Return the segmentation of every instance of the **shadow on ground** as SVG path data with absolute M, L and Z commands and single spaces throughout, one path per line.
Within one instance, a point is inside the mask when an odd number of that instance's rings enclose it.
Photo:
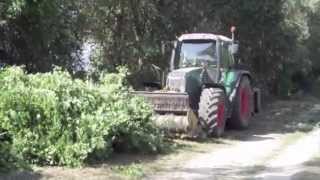
M 316 125 L 320 122 L 320 101 L 314 98 L 312 101 L 295 100 L 279 101 L 265 106 L 263 112 L 255 116 L 252 121 L 249 129 L 245 130 L 228 130 L 224 138 L 225 139 L 244 141 L 262 141 L 269 139 L 264 135 L 273 134 L 284 134 L 298 132 L 309 132 L 313 130 Z M 315 119 L 315 117 L 319 117 L 319 118 Z
M 245 167 L 231 166 L 228 167 L 220 168 L 196 168 L 188 169 L 188 168 L 177 170 L 175 169 L 171 172 L 175 172 L 172 178 L 175 179 L 174 175 L 177 175 L 176 179 L 180 179 L 179 178 L 181 174 L 188 174 L 189 179 L 196 180 L 238 180 L 320 180 L 320 174 L 319 167 L 314 167 L 314 169 L 311 167 L 289 167 L 289 169 L 296 169 L 293 171 L 287 171 L 281 168 L 272 168 L 264 166 L 251 166 Z M 268 173 L 259 175 L 258 173 L 265 171 L 266 169 Z
M 0 180 L 39 180 L 43 178 L 43 176 L 39 173 L 23 171 L 21 172 L 14 172 L 7 175 L 1 175 L 0 173 Z

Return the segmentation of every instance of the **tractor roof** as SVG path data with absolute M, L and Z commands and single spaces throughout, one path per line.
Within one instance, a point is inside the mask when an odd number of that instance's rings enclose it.
M 208 40 L 220 40 L 228 42 L 232 42 L 232 39 L 229 38 L 225 36 L 212 34 L 206 33 L 192 33 L 190 34 L 185 34 L 181 35 L 178 39 L 179 41 L 188 40 L 203 40 L 201 39 Z

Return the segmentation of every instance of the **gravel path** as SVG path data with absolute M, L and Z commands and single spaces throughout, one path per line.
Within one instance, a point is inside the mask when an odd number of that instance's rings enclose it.
M 270 180 L 279 179 L 284 180 L 288 180 L 295 179 L 295 176 L 301 172 L 306 173 L 312 173 L 313 169 L 309 172 L 305 165 L 309 161 L 313 159 L 316 156 L 320 155 L 320 130 L 316 130 L 300 140 L 294 144 L 289 146 L 281 153 L 267 163 L 267 169 L 262 173 L 256 176 L 257 179 Z M 318 172 L 320 172 L 320 167 L 318 167 Z M 316 179 L 320 179 L 320 175 Z M 314 179 L 316 180 L 315 176 Z
M 287 180 L 306 179 L 312 172 L 311 180 L 316 180 L 320 179 L 320 167 L 315 166 L 309 167 L 304 165 L 318 155 L 320 155 L 320 130 L 314 130 L 308 133 L 298 133 L 294 131 L 287 131 L 282 127 L 288 127 L 294 123 L 297 127 L 301 126 L 300 119 L 318 119 L 320 122 L 320 105 L 314 103 L 310 108 L 306 107 L 298 113 L 295 109 L 301 109 L 299 105 L 295 105 L 284 107 L 277 111 L 270 111 L 262 116 L 269 114 L 269 118 L 263 119 L 265 123 L 258 123 L 256 129 L 249 132 L 250 136 L 244 138 L 237 141 L 231 146 L 220 149 L 194 157 L 190 160 L 184 163 L 181 167 L 177 167 L 160 172 L 153 176 L 150 176 L 145 179 L 165 180 L 176 180 L 180 179 L 187 180 L 215 180 L 244 179 L 279 180 Z M 265 129 L 280 128 L 277 130 L 270 130 L 270 133 L 259 133 L 260 129 Z M 281 121 L 282 125 L 276 124 Z M 288 119 L 283 120 L 284 116 Z

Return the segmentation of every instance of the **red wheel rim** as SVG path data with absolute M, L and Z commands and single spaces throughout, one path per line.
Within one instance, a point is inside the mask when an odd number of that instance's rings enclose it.
M 249 94 L 247 89 L 243 88 L 241 88 L 240 91 L 240 114 L 242 119 L 247 119 L 249 114 Z
M 217 126 L 219 127 L 223 127 L 224 125 L 225 108 L 225 106 L 223 102 L 221 102 L 221 104 L 220 102 L 218 106 L 217 121 Z

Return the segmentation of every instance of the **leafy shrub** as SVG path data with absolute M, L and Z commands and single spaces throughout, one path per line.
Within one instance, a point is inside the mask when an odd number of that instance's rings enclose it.
M 1 156 L 0 161 L 0 172 L 4 172 L 11 169 L 15 168 L 19 168 L 22 165 L 21 160 L 20 160 L 14 155 L 10 140 L 7 136 L 5 131 L 1 130 L 0 131 L 0 152 Z
M 14 67 L 3 70 L 0 74 L 1 93 L 0 94 L 0 128 L 7 132 L 8 138 L 12 140 L 10 145 L 15 151 L 17 157 L 34 164 L 80 166 L 89 156 L 101 158 L 106 157 L 114 150 L 115 144 L 125 144 L 129 150 L 156 152 L 161 148 L 162 140 L 161 136 L 150 121 L 152 110 L 141 98 L 131 96 L 128 89 L 124 84 L 125 70 L 118 74 L 107 74 L 101 78 L 101 83 L 95 84 L 78 80 L 73 80 L 69 74 L 60 70 L 56 70 L 51 73 L 28 75 L 20 68 Z

